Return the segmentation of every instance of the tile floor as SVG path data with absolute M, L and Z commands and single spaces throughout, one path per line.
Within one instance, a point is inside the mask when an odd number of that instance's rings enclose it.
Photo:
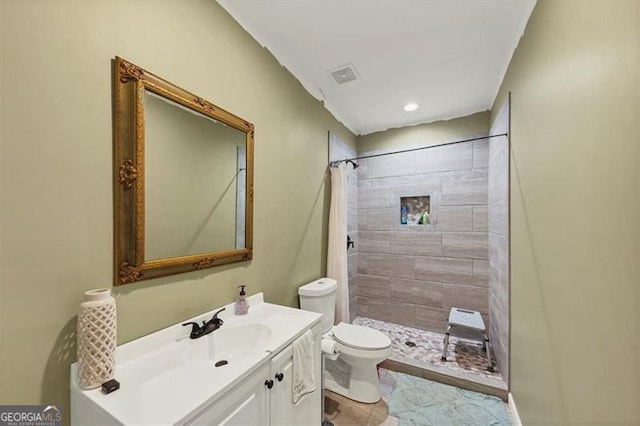
M 324 404 L 325 419 L 331 422 L 336 426 L 399 426 L 399 419 L 388 414 L 388 408 L 392 393 L 396 385 L 396 372 L 380 368 L 378 369 L 380 381 L 382 397 L 380 401 L 374 404 L 367 404 L 354 401 L 325 389 Z M 440 425 L 443 426 L 456 426 L 454 425 Z M 504 408 L 508 410 L 506 403 Z
M 488 364 L 486 354 L 482 350 L 482 343 L 478 341 L 455 337 L 450 338 L 447 361 L 441 361 L 444 335 L 432 332 L 363 317 L 354 318 L 353 324 L 366 326 L 382 331 L 392 339 L 393 352 L 390 360 L 427 370 L 484 385 L 506 390 L 506 386 L 499 371 L 489 372 L 487 368 Z M 414 342 L 417 346 L 411 347 L 406 345 L 407 340 Z
M 374 404 L 359 403 L 325 389 L 325 419 L 330 421 L 336 426 L 397 426 L 399 419 L 388 415 L 388 404 L 393 390 L 395 386 L 395 372 L 380 368 L 379 373 L 382 397 L 380 401 Z

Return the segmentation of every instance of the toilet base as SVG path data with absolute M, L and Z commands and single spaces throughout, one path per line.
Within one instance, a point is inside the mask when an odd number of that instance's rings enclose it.
M 327 359 L 325 365 L 325 388 L 331 391 L 356 401 L 364 403 L 377 403 L 381 398 L 380 386 L 377 369 L 377 365 L 373 363 L 361 363 L 357 366 L 350 365 L 340 357 L 334 361 Z

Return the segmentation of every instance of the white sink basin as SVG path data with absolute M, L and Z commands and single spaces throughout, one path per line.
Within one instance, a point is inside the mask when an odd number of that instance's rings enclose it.
M 198 339 L 182 341 L 184 348 L 178 350 L 182 357 L 177 364 L 192 367 L 216 368 L 215 363 L 222 363 L 219 368 L 228 366 L 251 355 L 266 351 L 271 332 L 270 328 L 263 324 L 255 323 L 248 323 L 228 326 L 226 324 L 217 330 Z
M 225 375 L 228 371 L 235 368 L 244 361 L 266 356 L 271 330 L 268 326 L 258 323 L 236 323 L 229 325 L 225 324 L 217 330 L 195 340 L 185 336 L 158 347 L 119 366 L 117 375 L 127 377 L 129 386 L 133 384 L 143 386 L 151 384 L 150 389 L 162 389 L 168 386 L 175 389 L 177 383 L 187 380 L 196 380 L 192 376 L 211 378 L 213 376 Z

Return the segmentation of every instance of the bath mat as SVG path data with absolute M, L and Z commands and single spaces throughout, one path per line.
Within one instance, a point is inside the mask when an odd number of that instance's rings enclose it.
M 511 421 L 504 402 L 496 397 L 470 391 L 401 373 L 396 373 L 396 385 L 392 393 L 389 405 L 389 415 L 399 418 L 399 426 L 445 426 L 449 425 L 462 426 L 486 426 L 490 425 L 511 426 Z

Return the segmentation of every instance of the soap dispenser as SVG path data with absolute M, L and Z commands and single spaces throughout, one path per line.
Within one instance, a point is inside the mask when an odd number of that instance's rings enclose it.
M 246 285 L 239 285 L 240 290 L 239 297 L 235 304 L 235 314 L 238 315 L 245 315 L 247 314 L 249 309 L 249 305 L 245 297 L 246 295 L 245 289 Z

